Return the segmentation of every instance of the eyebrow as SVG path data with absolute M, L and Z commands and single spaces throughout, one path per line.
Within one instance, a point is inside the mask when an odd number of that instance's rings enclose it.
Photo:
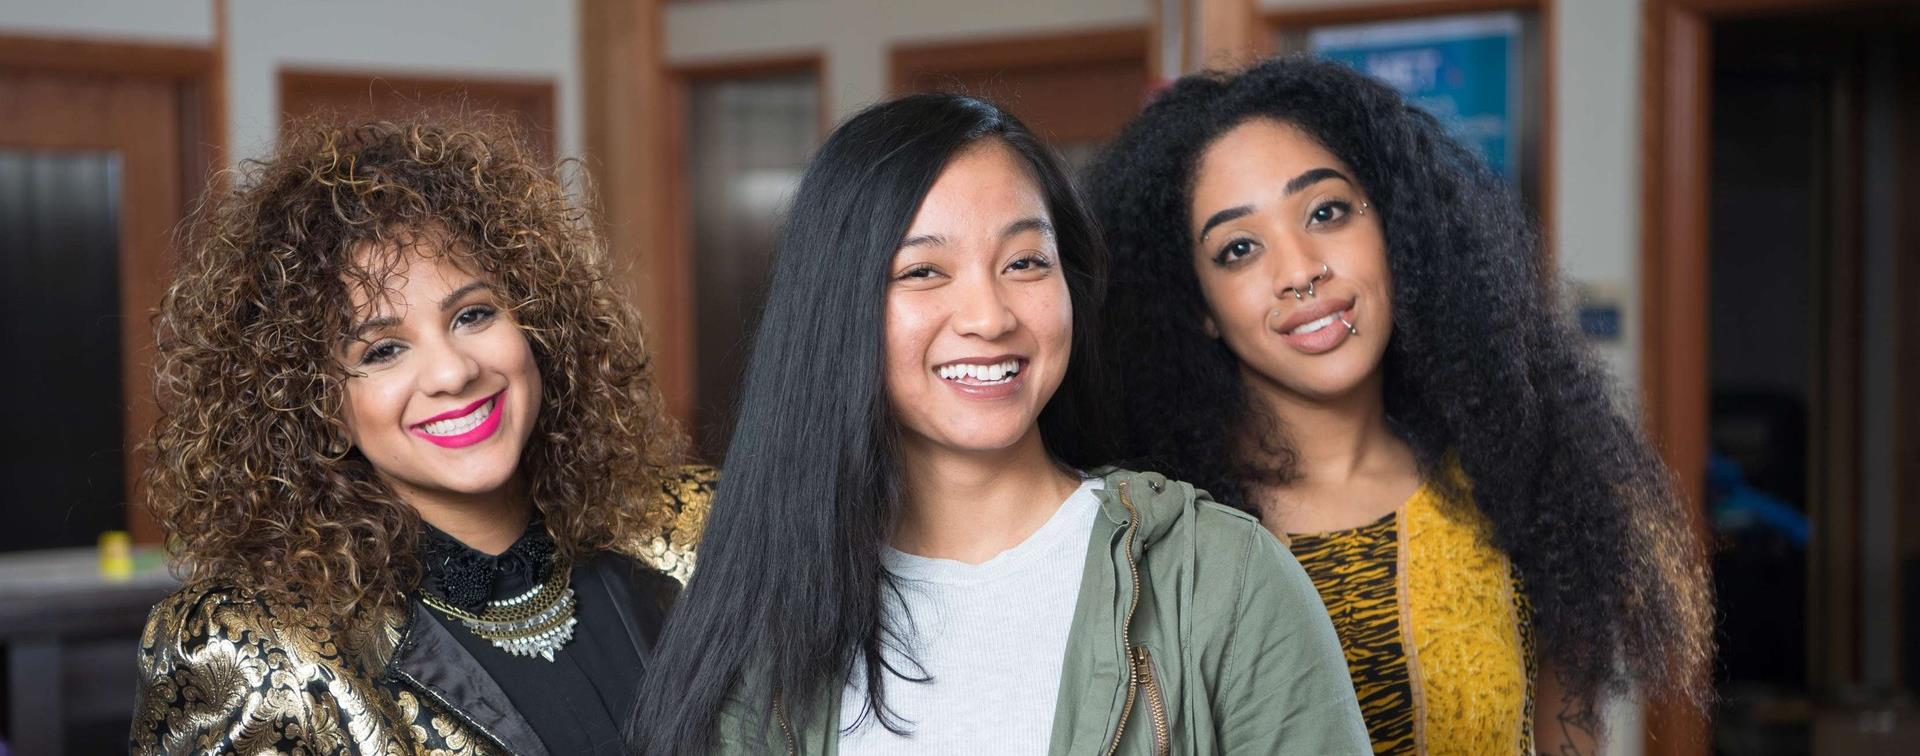
M 1011 222 L 998 234 L 1002 240 L 1031 231 L 1037 231 L 1050 238 L 1055 238 L 1055 228 L 1049 220 L 1038 216 L 1031 216 Z M 900 244 L 902 249 L 919 246 L 946 246 L 950 241 L 942 234 L 923 234 L 909 237 Z
M 396 326 L 402 322 L 400 318 L 393 316 L 384 316 L 365 321 L 353 327 L 349 334 L 349 341 L 360 341 L 363 335 L 370 331 Z M 487 284 L 481 281 L 475 280 L 464 285 L 455 290 L 442 299 L 439 304 L 440 311 L 444 312 L 450 309 L 464 297 L 474 291 L 487 288 Z
M 1338 179 L 1353 184 L 1352 180 L 1338 170 L 1327 167 L 1317 167 L 1304 172 L 1286 182 L 1282 188 L 1282 199 L 1289 197 L 1316 183 L 1330 179 Z M 1211 215 L 1203 225 L 1198 237 L 1203 241 L 1214 227 L 1247 216 L 1253 212 L 1252 205 L 1242 205 L 1222 210 Z

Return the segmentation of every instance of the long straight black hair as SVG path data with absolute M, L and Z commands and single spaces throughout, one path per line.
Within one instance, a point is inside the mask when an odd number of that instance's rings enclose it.
M 1106 423 L 1100 411 L 1095 328 L 1105 276 L 1104 251 L 1089 213 L 1055 153 L 1012 116 L 989 102 L 961 95 L 921 93 L 870 106 L 831 133 L 804 174 L 777 248 L 764 315 L 754 338 L 737 421 L 698 556 L 697 571 L 670 617 L 640 696 L 633 725 L 634 745 L 641 753 L 699 753 L 709 750 L 721 709 L 732 695 L 759 707 L 761 731 L 769 735 L 775 698 L 797 727 L 817 715 L 862 661 L 868 711 L 891 729 L 900 729 L 884 705 L 884 676 L 920 679 L 890 667 L 880 653 L 898 640 L 882 613 L 882 592 L 892 584 L 879 559 L 899 515 L 903 488 L 897 424 L 885 392 L 884 315 L 891 263 L 928 191 L 949 161 L 968 147 L 993 139 L 1018 155 L 1045 198 L 1073 309 L 1071 357 L 1062 383 L 1038 421 L 1049 453 L 1065 464 L 1083 467 L 1102 461 Z

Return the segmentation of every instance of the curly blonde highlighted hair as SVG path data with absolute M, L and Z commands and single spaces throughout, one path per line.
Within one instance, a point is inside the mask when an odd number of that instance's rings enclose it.
M 210 190 L 191 224 L 177 272 L 157 315 L 156 384 L 162 413 L 151 438 L 150 507 L 168 533 L 176 566 L 189 581 L 231 581 L 341 615 L 393 603 L 419 583 L 419 519 L 348 445 L 342 410 L 348 369 L 336 358 L 354 320 L 353 287 L 386 285 L 380 272 L 354 256 L 370 249 L 401 249 L 428 233 L 444 243 L 429 246 L 488 278 L 497 298 L 526 333 L 542 377 L 541 409 L 520 464 L 529 491 L 563 555 L 603 550 L 649 537 L 644 507 L 665 469 L 678 461 L 685 443 L 657 397 L 637 316 L 617 290 L 603 242 L 550 166 L 536 160 L 497 119 L 458 125 L 426 119 L 339 127 L 312 125 L 291 129 L 273 157 L 244 165 L 238 190 Z

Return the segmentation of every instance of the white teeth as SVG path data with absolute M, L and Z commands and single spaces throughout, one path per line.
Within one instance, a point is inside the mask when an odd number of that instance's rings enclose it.
M 1002 382 L 1018 374 L 1021 363 L 1016 359 L 1011 359 L 993 365 L 970 364 L 949 364 L 936 367 L 936 372 L 942 379 L 987 384 Z
M 471 430 L 487 419 L 493 411 L 497 399 L 488 401 L 475 411 L 466 416 L 428 423 L 422 426 L 422 430 L 430 435 L 439 436 L 451 436 L 460 434 Z
M 1339 314 L 1335 313 L 1302 325 L 1293 330 L 1292 333 L 1296 335 L 1302 335 L 1314 333 L 1330 325 L 1334 322 L 1339 319 Z

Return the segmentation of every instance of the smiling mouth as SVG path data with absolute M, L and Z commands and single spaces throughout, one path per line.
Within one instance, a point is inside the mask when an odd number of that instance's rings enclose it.
M 1019 358 L 1009 358 L 999 362 L 987 364 L 965 363 L 950 363 L 936 367 L 935 371 L 943 380 L 968 386 L 990 386 L 1008 383 L 1024 369 L 1026 360 Z
M 471 432 L 483 425 L 492 417 L 498 408 L 498 403 L 504 394 L 504 390 L 464 408 L 440 415 L 414 425 L 413 429 L 423 435 L 433 438 L 443 439 L 457 437 Z
M 1320 318 L 1301 325 L 1286 333 L 1289 335 L 1304 335 L 1317 332 L 1340 321 L 1344 311 L 1332 313 Z

